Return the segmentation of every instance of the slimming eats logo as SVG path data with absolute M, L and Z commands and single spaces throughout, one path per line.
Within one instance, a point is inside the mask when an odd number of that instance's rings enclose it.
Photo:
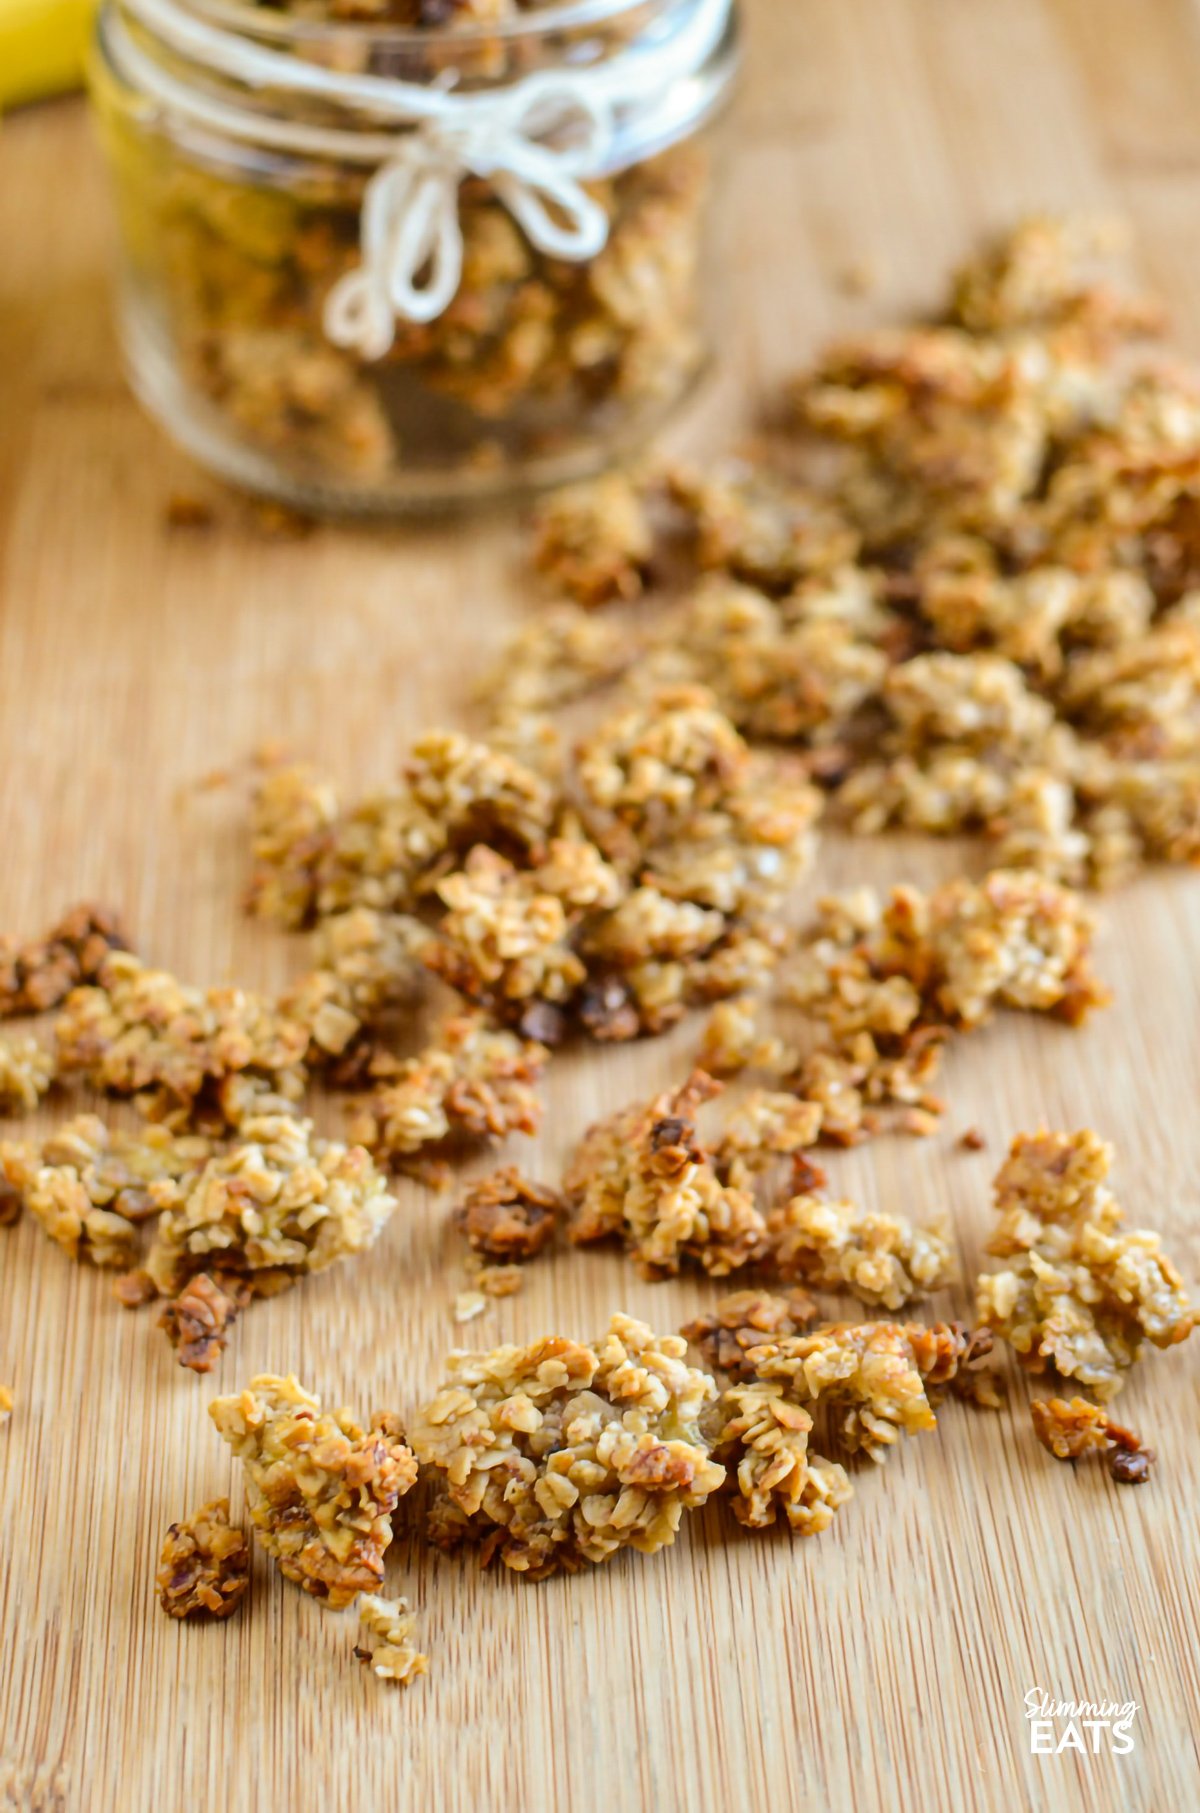
M 1140 1706 L 1135 1702 L 1057 1701 L 1041 1687 L 1033 1687 L 1024 1696 L 1025 1717 L 1029 1725 L 1031 1753 L 1045 1755 L 1074 1751 L 1094 1755 L 1108 1753 L 1118 1756 L 1129 1754 L 1135 1747 L 1132 1725 Z

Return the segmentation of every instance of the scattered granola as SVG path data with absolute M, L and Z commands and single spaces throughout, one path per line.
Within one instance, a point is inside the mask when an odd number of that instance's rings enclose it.
M 391 1517 L 399 1500 L 415 1483 L 417 1466 L 393 1416 L 380 1413 L 365 1431 L 343 1410 L 324 1412 L 319 1399 L 302 1390 L 295 1378 L 260 1375 L 242 1393 L 214 1399 L 209 1411 L 219 1432 L 245 1466 L 248 1509 L 265 1549 L 277 1560 L 283 1573 L 334 1610 L 349 1604 L 359 1592 L 370 1591 L 382 1582 L 385 1552 L 392 1539 Z
M 978 1277 L 978 1318 L 1011 1344 L 1026 1367 L 1077 1381 L 1104 1401 L 1121 1389 L 1126 1371 L 1143 1355 L 1147 1341 L 1164 1349 L 1189 1336 L 1196 1320 L 1178 1272 L 1153 1232 L 1124 1228 L 1124 1214 L 1107 1185 L 1113 1150 L 1095 1132 L 1087 1128 L 1073 1134 L 1045 1132 L 1017 1136 L 993 1186 L 1000 1223 L 987 1251 L 1012 1263 L 1005 1269 Z
M 160 1293 L 172 1296 L 200 1272 L 218 1275 L 223 1293 L 230 1293 L 232 1279 L 241 1279 L 253 1295 L 272 1294 L 305 1273 L 318 1272 L 373 1245 L 397 1201 L 365 1149 L 315 1137 L 311 1122 L 278 1113 L 246 1120 L 233 1144 L 210 1158 L 183 1198 L 160 1215 L 145 1267 Z M 186 1300 L 189 1316 L 197 1310 L 194 1291 Z
M 614 599 L 631 600 L 640 595 L 654 551 L 654 536 L 637 483 L 624 473 L 614 471 L 598 479 L 558 491 L 542 504 L 536 516 L 534 565 L 584 606 L 598 606 Z
M 950 1285 L 957 1275 L 951 1244 L 943 1231 L 918 1227 L 903 1216 L 863 1211 L 851 1202 L 801 1193 L 768 1212 L 767 1225 L 773 1259 L 780 1276 L 820 1291 L 848 1290 L 867 1305 L 895 1310 Z
M 484 1354 L 451 1354 L 445 1388 L 416 1415 L 411 1437 L 419 1460 L 441 1476 L 429 1534 L 442 1547 L 466 1540 L 480 1541 L 484 1563 L 498 1555 L 505 1565 L 536 1580 L 556 1570 L 605 1561 L 626 1545 L 650 1554 L 674 1541 L 684 1512 L 703 1503 L 724 1479 L 700 1430 L 700 1414 L 716 1393 L 710 1376 L 685 1364 L 686 1343 L 678 1337 L 659 1337 L 631 1317 L 617 1316 L 593 1347 L 558 1337 Z
M 428 1671 L 428 1657 L 417 1650 L 413 1642 L 416 1620 L 403 1597 L 392 1602 L 375 1594 L 363 1593 L 358 1600 L 358 1615 L 362 1640 L 353 1653 L 378 1677 L 406 1687 Z
M 473 1249 L 491 1259 L 506 1261 L 530 1259 L 542 1251 L 552 1238 L 565 1206 L 560 1193 L 546 1186 L 526 1179 L 516 1167 L 506 1167 L 473 1183 L 456 1213 Z
M 259 1090 L 295 1102 L 303 1091 L 309 1030 L 260 996 L 234 987 L 201 989 L 182 984 L 166 972 L 147 969 L 134 956 L 118 952 L 107 959 L 95 985 L 73 990 L 55 1027 L 60 1074 L 80 1073 L 96 1088 L 133 1098 L 150 1117 L 183 1126 L 209 1122 L 218 1127 L 235 1123 Z
M 171 1618 L 182 1619 L 195 1616 L 225 1619 L 238 1609 L 250 1583 L 250 1552 L 243 1531 L 229 1523 L 229 1499 L 217 1499 L 204 1505 L 190 1517 L 170 1526 L 163 1546 L 156 1581 L 161 1607 Z
M 179 1365 L 203 1374 L 214 1369 L 226 1345 L 229 1329 L 239 1313 L 250 1302 L 251 1292 L 243 1281 L 223 1273 L 214 1278 L 204 1271 L 190 1278 L 173 1301 L 163 1310 L 159 1322 L 177 1353 Z
M 22 945 L 8 935 L 0 936 L 0 1016 L 41 1013 L 59 1004 L 77 985 L 95 980 L 111 951 L 128 948 L 116 916 L 104 907 L 84 903 L 72 908 L 44 938 Z
M 437 1028 L 429 1045 L 417 1056 L 400 1064 L 396 1076 L 379 1084 L 351 1120 L 351 1133 L 380 1159 L 403 1163 L 426 1147 L 442 1147 L 455 1136 L 498 1140 L 513 1132 L 535 1133 L 541 1119 L 541 1103 L 534 1088 L 548 1055 L 543 1045 L 492 1025 L 484 1012 L 478 1011 L 451 1016 Z
M 160 1126 L 147 1126 L 132 1134 L 110 1130 L 94 1115 L 83 1114 L 62 1125 L 42 1143 L 0 1142 L 0 1174 L 53 1240 L 72 1257 L 98 1265 L 128 1268 L 138 1263 L 139 1249 L 139 1223 L 179 1204 L 211 1155 L 211 1141 L 196 1135 L 177 1135 Z
M 1113 1421 L 1102 1407 L 1077 1396 L 1068 1401 L 1058 1397 L 1047 1400 L 1032 1400 L 1030 1407 L 1035 1434 L 1043 1447 L 1060 1460 L 1076 1460 L 1093 1451 L 1104 1453 L 1112 1477 L 1119 1483 L 1146 1483 L 1156 1458 L 1154 1450 L 1146 1446 L 1134 1431 Z
M 53 1054 L 34 1037 L 27 1036 L 19 1039 L 0 1040 L 0 1114 L 30 1112 L 36 1108 L 41 1098 L 48 1093 L 56 1077 L 56 1062 Z

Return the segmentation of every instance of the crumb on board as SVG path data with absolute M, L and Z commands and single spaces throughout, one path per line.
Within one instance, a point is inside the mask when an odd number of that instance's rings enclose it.
M 207 1617 L 223 1620 L 238 1609 L 250 1582 L 250 1551 L 243 1531 L 230 1523 L 228 1498 L 211 1501 L 187 1518 L 170 1526 L 162 1549 L 156 1581 L 161 1608 L 172 1618 Z
M 414 1642 L 416 1619 L 404 1597 L 389 1601 L 378 1595 L 363 1593 L 358 1600 L 360 1641 L 354 1650 L 355 1656 L 379 1678 L 406 1687 L 428 1671 L 428 1657 L 416 1649 Z

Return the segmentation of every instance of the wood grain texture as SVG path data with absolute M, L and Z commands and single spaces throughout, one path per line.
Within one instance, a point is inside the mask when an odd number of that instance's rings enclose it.
M 167 1523 L 236 1481 L 204 1412 L 210 1385 L 178 1370 L 150 1322 L 119 1309 L 103 1276 L 70 1265 L 28 1221 L 0 1239 L 0 1377 L 15 1387 L 18 1410 L 0 1438 L 0 1804 L 78 1809 L 604 1809 L 744 1808 L 1185 1809 L 1200 1805 L 1198 1342 L 1144 1367 L 1120 1404 L 1160 1449 L 1161 1475 L 1145 1491 L 1116 1491 L 1101 1469 L 1055 1467 L 1031 1441 L 1021 1382 L 1000 1417 L 946 1411 L 941 1434 L 908 1444 L 817 1542 L 738 1535 L 716 1512 L 695 1517 L 674 1552 L 536 1586 L 432 1556 L 402 1532 L 389 1575 L 419 1606 L 432 1672 L 407 1695 L 383 1687 L 353 1662 L 354 1617 L 326 1615 L 257 1560 L 251 1605 L 225 1628 L 176 1628 L 155 1609 L 152 1572 Z M 461 712 L 464 678 L 528 604 L 515 525 L 492 518 L 461 531 L 324 528 L 302 542 L 270 541 L 227 499 L 208 535 L 167 531 L 167 495 L 202 484 L 138 414 L 121 385 L 107 310 L 105 185 L 81 107 L 67 102 L 5 122 L 0 155 L 0 924 L 30 933 L 79 895 L 120 904 L 149 956 L 191 978 L 278 985 L 304 961 L 300 946 L 238 915 L 246 868 L 239 788 L 195 784 L 280 736 L 356 785 L 388 775 L 413 732 Z M 738 203 L 726 260 L 737 288 L 723 380 L 679 437 L 714 448 L 824 335 L 930 301 L 973 234 L 1035 205 L 1117 207 L 1133 216 L 1145 270 L 1173 306 L 1182 343 L 1200 348 L 1200 13 L 1173 0 L 752 0 L 750 61 L 729 168 Z M 1193 1279 L 1200 1275 L 1200 878 L 1157 875 L 1104 905 L 1100 960 L 1118 1003 L 1081 1035 L 1012 1016 L 950 1054 L 947 1131 L 931 1143 L 890 1140 L 832 1161 L 836 1185 L 874 1204 L 954 1216 L 968 1278 L 987 1234 L 989 1178 L 1010 1133 L 1039 1123 L 1095 1125 L 1118 1144 L 1118 1190 L 1134 1219 L 1161 1229 Z M 217 1383 L 289 1367 L 332 1402 L 407 1407 L 437 1382 L 460 1266 L 444 1205 L 410 1187 L 375 1256 L 258 1307 L 240 1324 Z M 482 1341 L 595 1331 L 620 1306 L 669 1328 L 714 1294 L 711 1286 L 641 1283 L 618 1258 L 573 1256 L 533 1268 L 526 1290 L 472 1327 Z M 665 1043 L 556 1065 L 531 1168 L 550 1174 L 585 1122 L 678 1070 L 695 1035 L 689 1028 Z M 1031 1757 L 1021 1698 L 1035 1684 L 1058 1696 L 1138 1701 L 1133 1755 Z M 899 841 L 824 850 L 817 880 L 931 878 L 953 860 L 945 849 Z M 864 256 L 882 273 L 877 293 L 849 301 L 837 274 Z M 973 1122 L 989 1134 L 986 1154 L 962 1155 L 952 1136 Z

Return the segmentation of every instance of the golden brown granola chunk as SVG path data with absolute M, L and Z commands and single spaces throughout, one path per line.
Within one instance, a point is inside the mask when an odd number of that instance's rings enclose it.
M 323 1411 L 319 1399 L 304 1391 L 295 1379 L 261 1374 L 242 1393 L 214 1399 L 209 1410 L 219 1432 L 245 1466 L 247 1505 L 263 1546 L 278 1562 L 283 1573 L 333 1610 L 348 1605 L 359 1592 L 370 1591 L 382 1582 L 385 1554 L 392 1538 L 391 1513 L 416 1480 L 417 1466 L 393 1416 L 378 1414 L 368 1430 L 357 1425 L 346 1410 Z
M 116 915 L 104 907 L 83 903 L 71 909 L 45 937 L 22 945 L 10 936 L 0 937 L 0 1015 L 40 1013 L 59 1004 L 77 985 L 95 980 L 111 951 L 128 948 Z
M 639 651 L 638 639 L 608 619 L 566 603 L 547 610 L 514 632 L 505 644 L 495 665 L 478 684 L 475 695 L 488 712 L 492 738 L 511 734 L 520 723 L 584 697 L 608 684 L 631 666 Z
M 565 1206 L 561 1193 L 524 1177 L 516 1167 L 506 1167 L 474 1183 L 465 1196 L 458 1213 L 472 1249 L 492 1259 L 506 1261 L 531 1259 L 552 1240 Z
M 305 1059 L 311 1068 L 324 1068 L 332 1080 L 341 1080 L 348 1060 L 365 1034 L 385 1013 L 415 996 L 429 934 L 424 926 L 406 915 L 380 912 L 359 906 L 321 920 L 315 936 L 315 967 L 285 992 L 278 1006 L 283 1017 L 305 1027 L 310 1037 Z
M 605 1561 L 626 1546 L 651 1554 L 674 1541 L 684 1512 L 701 1504 L 724 1480 L 700 1430 L 700 1414 L 716 1393 L 710 1376 L 686 1364 L 686 1343 L 678 1337 L 659 1337 L 632 1318 L 615 1315 L 606 1334 L 590 1346 L 557 1336 L 484 1354 L 455 1353 L 449 1358 L 447 1384 L 414 1420 L 412 1442 L 422 1464 L 438 1470 L 440 1495 L 430 1533 L 442 1547 L 466 1539 L 481 1542 L 484 1562 L 498 1554 L 505 1565 L 536 1580 L 558 1569 Z
M 654 551 L 654 538 L 642 495 L 636 483 L 625 473 L 613 472 L 600 478 L 556 492 L 542 504 L 537 514 L 533 558 L 536 567 L 584 606 L 596 606 L 615 600 L 632 600 L 640 594 Z
M 1047 1400 L 1032 1400 L 1030 1407 L 1035 1434 L 1043 1447 L 1060 1460 L 1078 1460 L 1093 1451 L 1105 1454 L 1111 1475 L 1120 1483 L 1146 1483 L 1156 1456 L 1134 1431 L 1113 1421 L 1102 1407 L 1076 1396 L 1068 1401 L 1058 1397 Z
M 162 1551 L 156 1581 L 161 1607 L 171 1618 L 206 1617 L 223 1620 L 237 1610 L 250 1583 L 250 1552 L 243 1531 L 229 1523 L 229 1499 L 217 1499 L 205 1505 L 188 1518 L 169 1527 Z
M 747 1358 L 749 1351 L 779 1338 L 796 1334 L 818 1319 L 817 1306 L 805 1290 L 795 1288 L 782 1295 L 754 1289 L 733 1293 L 721 1299 L 714 1311 L 685 1325 L 680 1334 L 697 1348 L 710 1368 L 723 1371 L 740 1380 L 753 1377 L 753 1362 Z
M 945 1233 L 917 1226 L 905 1217 L 861 1210 L 853 1202 L 801 1193 L 769 1210 L 767 1224 L 772 1260 L 781 1277 L 823 1291 L 848 1291 L 870 1306 L 893 1310 L 948 1286 L 957 1275 L 953 1254 Z
M 732 1481 L 734 1515 L 748 1528 L 759 1529 L 771 1526 L 781 1511 L 791 1528 L 803 1537 L 818 1534 L 828 1527 L 836 1511 L 854 1494 L 844 1467 L 809 1449 L 809 1439 L 814 1426 L 813 1417 L 783 1381 L 756 1379 L 729 1387 L 722 1396 L 714 1450 Z
M 1010 1263 L 1002 1270 L 980 1276 L 977 1282 L 978 1319 L 1010 1342 L 1024 1366 L 1038 1373 L 1051 1369 L 1107 1399 L 1120 1390 L 1126 1372 L 1143 1355 L 1147 1342 L 1164 1349 L 1188 1337 L 1196 1321 L 1179 1273 L 1154 1233 L 1124 1227 L 1124 1213 L 1106 1184 L 1113 1152 L 1092 1130 L 1017 1136 L 994 1184 L 1000 1225 L 987 1250 Z
M 494 1026 L 482 1011 L 452 1016 L 437 1028 L 429 1045 L 419 1055 L 401 1064 L 397 1076 L 379 1085 L 352 1121 L 352 1133 L 380 1159 L 406 1160 L 427 1146 L 439 1147 L 456 1135 L 497 1140 L 517 1131 L 533 1134 L 541 1121 L 541 1103 L 534 1087 L 549 1055 L 543 1045 Z
M 54 1084 L 57 1069 L 54 1055 L 33 1036 L 0 1041 L 0 1114 L 32 1112 Z
M 212 1142 L 198 1135 L 177 1135 L 160 1126 L 148 1126 L 133 1134 L 111 1131 L 96 1116 L 84 1114 L 62 1125 L 44 1143 L 0 1142 L 0 1173 L 45 1230 L 71 1257 L 100 1265 L 126 1268 L 138 1261 L 138 1224 L 179 1204 L 211 1154 Z
M 396 1205 L 386 1180 L 364 1148 L 315 1137 L 312 1122 L 278 1114 L 247 1119 L 233 1144 L 210 1158 L 181 1201 L 167 1209 L 159 1219 L 145 1267 L 160 1292 L 172 1296 L 195 1274 L 206 1272 L 244 1280 L 255 1294 L 268 1294 L 306 1273 L 316 1272 L 372 1246 Z
M 428 1657 L 416 1649 L 414 1639 L 416 1620 L 404 1598 L 391 1601 L 374 1594 L 364 1593 L 359 1598 L 358 1609 L 360 1640 L 353 1653 L 379 1678 L 406 1687 L 428 1671 Z
M 223 1272 L 214 1278 L 205 1271 L 192 1276 L 163 1311 L 158 1321 L 177 1353 L 179 1364 L 195 1372 L 206 1373 L 215 1368 L 227 1342 L 229 1329 L 250 1300 L 251 1292 L 244 1282 Z
M 222 1124 L 235 1117 L 239 1086 L 244 1085 L 295 1101 L 303 1090 L 309 1030 L 260 996 L 232 987 L 201 989 L 183 984 L 166 972 L 147 969 L 133 956 L 118 952 L 106 961 L 97 985 L 73 990 L 55 1027 L 60 1073 L 81 1073 L 93 1086 L 117 1095 L 133 1096 L 152 1116 L 184 1124 L 208 1118 Z
M 562 1186 L 575 1211 L 569 1234 L 575 1244 L 587 1244 L 621 1234 L 635 1260 L 653 1277 L 675 1274 L 685 1259 L 694 1260 L 713 1276 L 722 1276 L 761 1257 L 765 1250 L 765 1224 L 749 1190 L 722 1182 L 710 1156 L 697 1141 L 694 1120 L 698 1107 L 721 1088 L 702 1072 L 695 1072 L 683 1087 L 617 1113 L 589 1130 L 567 1167 Z
M 248 908 L 258 915 L 290 927 L 304 925 L 313 915 L 319 883 L 320 867 L 339 813 L 339 799 L 332 783 L 307 764 L 269 766 L 258 785 L 253 800 L 251 822 L 252 850 L 256 866 L 247 897 Z

